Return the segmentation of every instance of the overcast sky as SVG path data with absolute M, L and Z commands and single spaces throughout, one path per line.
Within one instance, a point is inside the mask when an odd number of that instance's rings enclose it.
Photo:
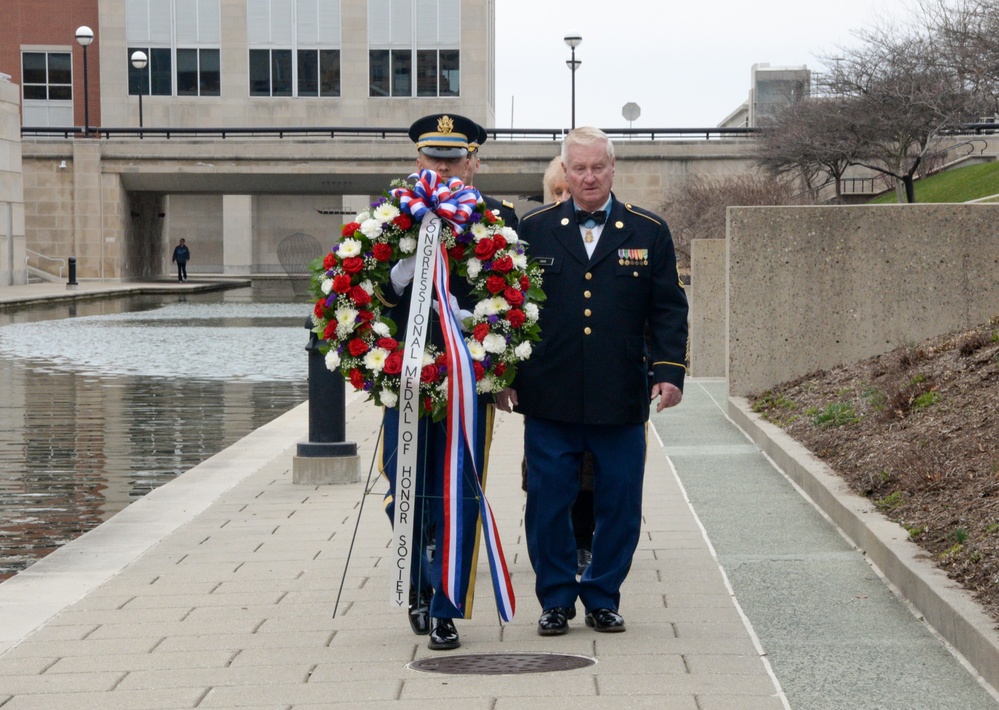
M 767 63 L 773 67 L 806 65 L 814 71 L 823 68 L 818 57 L 837 54 L 837 47 L 857 43 L 850 31 L 894 20 L 904 22 L 911 18 L 912 0 L 719 0 L 678 2 L 674 0 L 579 0 L 557 3 L 546 0 L 496 0 L 496 128 L 568 128 L 571 118 L 571 73 L 565 63 L 571 54 L 563 39 L 569 31 L 577 31 L 584 39 L 576 50 L 576 59 L 582 62 L 576 73 L 576 125 L 593 125 L 605 128 L 629 127 L 621 112 L 625 103 L 636 102 L 642 111 L 633 128 L 715 126 L 747 99 L 752 65 Z

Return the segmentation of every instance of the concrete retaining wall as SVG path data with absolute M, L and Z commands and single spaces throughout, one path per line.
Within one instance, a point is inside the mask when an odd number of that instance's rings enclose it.
M 0 286 L 25 283 L 25 244 L 22 157 L 20 137 L 20 91 L 17 85 L 10 83 L 5 75 L 0 75 Z
M 730 396 L 747 396 L 808 373 L 879 354 L 906 342 L 914 342 L 985 321 L 999 314 L 999 205 L 977 204 L 928 205 L 769 207 L 729 207 L 727 250 L 728 289 L 727 373 Z
M 726 331 L 726 239 L 698 239 L 691 242 L 691 283 L 687 290 L 690 309 L 690 375 L 698 377 L 724 377 L 726 373 L 726 353 L 725 349 Z

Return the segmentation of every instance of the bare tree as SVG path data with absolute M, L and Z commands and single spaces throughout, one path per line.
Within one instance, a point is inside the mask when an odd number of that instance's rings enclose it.
M 825 60 L 830 71 L 822 79 L 827 94 L 855 102 L 854 122 L 851 127 L 852 145 L 847 147 L 854 163 L 894 177 L 899 201 L 914 202 L 914 179 L 924 159 L 943 145 L 942 137 L 946 131 L 974 118 L 978 101 L 963 85 L 959 75 L 936 47 L 932 37 L 917 32 L 899 33 L 888 27 L 857 33 L 863 44 L 857 48 L 843 51 L 842 56 Z
M 809 203 L 808 195 L 797 189 L 791 180 L 760 174 L 745 174 L 730 176 L 695 176 L 686 181 L 684 185 L 664 199 L 660 209 L 669 224 L 677 254 L 678 266 L 682 271 L 690 268 L 690 244 L 694 239 L 713 238 L 726 238 L 726 209 L 730 206 L 768 206 Z
M 833 182 L 836 200 L 841 199 L 842 177 L 855 158 L 856 141 L 854 133 L 858 118 L 855 114 L 860 109 L 859 102 L 853 99 L 838 97 L 819 97 L 793 103 L 778 113 L 761 121 L 758 137 L 759 149 L 756 163 L 774 175 L 797 178 L 811 194 L 813 200 L 818 200 L 820 190 L 829 182 Z

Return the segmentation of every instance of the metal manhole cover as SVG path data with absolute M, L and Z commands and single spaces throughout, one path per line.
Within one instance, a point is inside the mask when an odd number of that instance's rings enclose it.
M 587 656 L 540 653 L 501 653 L 499 654 L 482 654 L 452 655 L 423 659 L 407 664 L 412 669 L 427 672 L 468 675 L 492 675 L 536 673 L 573 670 L 593 665 L 596 660 Z

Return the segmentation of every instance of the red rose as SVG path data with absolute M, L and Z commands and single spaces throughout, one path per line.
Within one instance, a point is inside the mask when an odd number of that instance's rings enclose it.
M 394 218 L 393 222 L 400 230 L 405 231 L 410 229 L 412 225 L 412 221 L 410 217 L 404 214 L 401 214 L 395 218 Z
M 483 213 L 483 221 L 489 224 L 495 224 L 497 220 L 495 213 L 487 207 Z
M 525 274 L 520 277 L 520 282 L 521 290 L 525 292 L 529 291 L 530 283 L 530 278 Z
M 463 261 L 465 257 L 465 246 L 461 244 L 456 244 L 455 246 L 450 248 L 448 251 L 449 257 L 457 261 Z
M 505 280 L 502 276 L 494 275 L 489 276 L 486 282 L 486 288 L 491 294 L 495 295 L 503 291 L 507 285 Z
M 501 362 L 497 364 L 494 368 L 494 372 L 495 376 L 500 377 L 505 373 L 506 368 L 506 364 Z
M 328 270 L 332 269 L 336 262 L 336 258 L 332 252 L 330 252 L 324 257 L 323 268 L 328 271 Z
M 356 305 L 361 306 L 368 305 L 371 301 L 371 296 L 360 286 L 353 286 L 350 290 L 350 297 Z
M 363 389 L 364 385 L 364 377 L 362 373 L 357 368 L 353 368 L 350 373 L 350 381 L 353 387 L 358 390 Z
M 353 338 L 348 344 L 348 349 L 351 355 L 355 357 L 359 357 L 368 351 L 369 349 L 368 345 L 360 338 Z
M 392 257 L 392 247 L 388 244 L 380 242 L 373 245 L 372 249 L 372 253 L 375 259 L 382 262 L 387 261 Z
M 512 309 L 507 313 L 506 318 L 513 328 L 520 328 L 526 320 L 526 315 L 521 309 Z
M 356 222 L 350 222 L 342 226 L 342 235 L 345 237 L 350 237 L 360 229 L 360 224 Z
M 320 300 L 315 304 L 314 311 L 314 315 L 318 318 L 323 317 L 324 313 L 325 300 Z
M 487 323 L 481 323 L 476 325 L 473 331 L 473 337 L 481 343 L 484 339 L 491 331 L 490 325 Z
M 495 248 L 492 239 L 486 238 L 478 242 L 475 247 L 475 256 L 479 259 L 483 261 L 491 259 L 495 252 Z
M 517 307 L 523 304 L 524 300 L 523 294 L 518 288 L 510 287 L 503 292 L 504 297 L 511 306 Z
M 440 367 L 446 365 L 446 353 L 440 353 L 435 360 L 435 364 Z
M 482 380 L 485 375 L 485 369 L 481 362 L 474 362 L 473 367 L 476 381 Z
M 336 332 L 337 323 L 334 321 L 330 321 L 326 326 L 323 333 L 323 339 L 329 341 L 335 336 Z
M 359 319 L 366 324 L 374 319 L 374 314 L 371 310 L 361 309 L 358 314 Z
M 432 412 L 433 406 L 433 401 L 431 397 L 425 397 L 423 403 L 424 411 L 428 413 Z
M 358 257 L 349 257 L 343 260 L 342 265 L 343 270 L 348 274 L 355 274 L 360 272 L 363 268 L 364 264 L 362 259 Z
M 394 352 L 398 347 L 399 344 L 397 340 L 388 337 L 379 338 L 376 342 L 376 345 L 380 348 L 382 348 L 390 352 Z
M 438 370 L 437 366 L 433 364 L 430 364 L 423 367 L 421 371 L 421 382 L 429 384 L 437 381 L 438 377 Z
M 500 273 L 508 273 L 514 268 L 513 259 L 508 255 L 497 259 L 493 263 L 493 269 Z
M 494 244 L 497 251 L 504 249 L 508 246 L 507 240 L 502 235 L 498 234 L 493 237 Z
M 341 294 L 347 293 L 350 289 L 351 285 L 351 277 L 345 274 L 339 274 L 334 277 L 332 287 L 334 292 Z
M 400 350 L 391 353 L 386 359 L 383 368 L 383 372 L 388 375 L 397 375 L 401 372 L 403 360 L 403 352 Z

